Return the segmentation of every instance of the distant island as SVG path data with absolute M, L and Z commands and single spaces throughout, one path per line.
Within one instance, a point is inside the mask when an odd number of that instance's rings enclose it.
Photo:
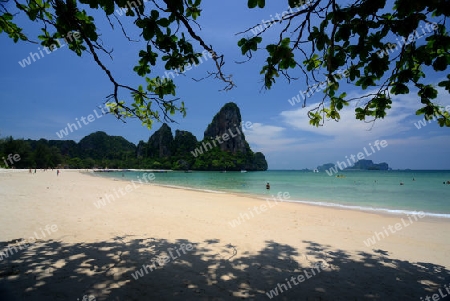
M 83 138 L 77 143 L 72 140 L 28 140 L 8 138 L 0 140 L 0 157 L 6 157 L 10 154 L 17 154 L 21 157 L 9 168 L 67 168 L 82 169 L 99 168 L 122 169 L 170 169 L 177 170 L 258 171 L 267 170 L 268 165 L 264 155 L 260 152 L 254 153 L 245 139 L 245 128 L 251 128 L 251 121 L 243 124 L 238 106 L 231 102 L 224 105 L 212 120 L 205 130 L 203 139 L 199 142 L 193 134 L 187 131 L 176 130 L 174 137 L 170 127 L 165 123 L 154 133 L 150 137 L 147 142 L 141 141 L 136 145 L 119 136 L 111 136 L 101 131 L 93 133 Z
M 343 164 L 340 166 L 333 163 L 327 163 L 317 167 L 318 172 L 326 172 L 330 174 L 337 173 L 340 169 L 340 171 L 345 170 L 390 170 L 388 163 L 383 162 L 378 164 L 372 162 L 374 161 L 371 160 L 359 160 L 352 166 L 347 166 Z M 341 163 L 343 162 L 338 162 Z
M 371 160 L 359 160 L 352 166 L 346 168 L 346 170 L 389 170 L 389 166 L 388 164 L 384 162 L 376 164 Z

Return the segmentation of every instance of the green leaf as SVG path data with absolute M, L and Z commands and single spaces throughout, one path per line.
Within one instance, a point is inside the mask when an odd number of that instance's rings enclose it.
M 248 0 L 248 8 L 249 8 L 251 9 L 256 7 L 258 3 L 258 0 Z
M 447 69 L 448 61 L 447 57 L 445 56 L 440 56 L 432 64 L 435 71 L 444 71 Z
M 162 18 L 158 20 L 157 23 L 158 24 L 164 27 L 168 27 L 169 26 L 171 22 L 166 18 Z
M 438 86 L 446 88 L 444 89 L 448 91 L 449 91 L 450 94 L 450 75 L 447 75 L 448 80 L 443 81 L 439 82 Z
M 392 88 L 391 91 L 394 95 L 403 94 L 407 94 L 409 93 L 409 89 L 405 84 L 401 83 L 395 83 Z
M 308 114 L 310 119 L 309 123 L 314 126 L 319 127 L 320 125 L 321 119 L 322 121 L 322 117 L 320 113 L 321 112 L 309 112 Z
M 291 8 L 299 7 L 300 6 L 304 3 L 303 0 L 288 0 L 288 3 Z
M 363 109 L 358 107 L 358 108 L 355 109 L 355 115 L 356 119 L 361 120 L 365 120 L 366 115 L 364 110 Z
M 104 10 L 107 15 L 110 15 L 114 13 L 114 2 L 112 1 L 105 1 L 105 3 Z
M 437 96 L 437 90 L 432 87 L 434 86 L 429 85 L 425 85 L 427 86 L 424 86 L 419 90 L 418 95 L 421 96 L 422 99 L 435 99 Z M 426 102 L 428 102 L 427 100 Z
M 312 57 L 304 61 L 303 63 L 307 68 L 308 71 L 311 71 L 316 69 L 319 68 L 322 63 L 322 62 L 317 54 L 313 54 Z
M 151 13 L 151 18 L 154 19 L 158 19 L 159 15 L 159 12 L 156 10 L 152 10 Z

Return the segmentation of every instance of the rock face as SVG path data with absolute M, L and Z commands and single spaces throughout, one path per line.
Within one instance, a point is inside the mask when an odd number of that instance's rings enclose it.
M 220 138 L 216 140 L 219 144 L 219 148 L 224 151 L 228 151 L 234 154 L 238 152 L 247 153 L 248 145 L 245 139 L 244 133 L 242 130 L 241 121 L 242 123 L 239 107 L 235 103 L 231 102 L 224 105 L 218 113 L 214 117 L 212 121 L 208 126 L 204 133 L 204 140 Z M 229 136 L 228 140 L 223 139 L 224 134 Z
M 137 146 L 136 151 L 136 157 L 138 158 L 147 157 L 147 144 L 142 140 L 140 140 Z
M 173 137 L 171 129 L 165 122 L 159 130 L 158 130 L 149 138 L 148 143 L 148 156 L 161 158 L 170 157 L 172 153 L 172 147 Z
M 267 162 L 263 154 L 259 152 L 253 153 L 245 138 L 241 123 L 242 122 L 239 107 L 234 103 L 227 103 L 213 118 L 212 122 L 208 126 L 204 133 L 204 139 L 200 141 L 191 133 L 187 131 L 176 130 L 174 138 L 169 126 L 165 124 L 150 137 L 147 143 L 139 142 L 136 153 L 138 157 L 146 164 L 152 168 L 170 168 L 174 169 L 215 170 L 219 171 L 228 170 L 238 171 L 244 169 L 250 171 L 256 171 L 267 170 L 268 167 Z

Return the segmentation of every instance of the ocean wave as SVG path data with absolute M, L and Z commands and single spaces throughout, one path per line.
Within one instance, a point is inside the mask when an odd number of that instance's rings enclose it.
M 376 212 L 392 214 L 399 215 L 410 215 L 421 214 L 428 217 L 441 218 L 450 218 L 450 214 L 436 213 L 422 211 L 412 210 L 394 209 L 369 207 L 353 205 L 346 205 L 328 202 L 315 201 L 293 200 L 283 200 L 284 202 L 301 203 L 305 204 L 312 205 L 327 207 L 334 207 L 338 208 L 355 210 L 372 212 Z

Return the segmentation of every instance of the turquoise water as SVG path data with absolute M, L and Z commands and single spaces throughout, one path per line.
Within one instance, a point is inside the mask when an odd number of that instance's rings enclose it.
M 188 173 L 176 171 L 170 171 L 166 173 L 154 173 L 155 178 L 152 182 L 156 184 L 217 192 L 240 193 L 264 198 L 276 196 L 278 192 L 289 193 L 289 201 L 311 203 L 324 206 L 336 206 L 366 210 L 372 210 L 396 213 L 407 213 L 417 211 L 422 211 L 431 216 L 450 218 L 450 184 L 442 184 L 450 179 L 450 171 L 349 171 L 339 172 L 346 177 L 329 176 L 324 172 L 317 173 L 301 171 L 274 171 L 241 173 L 237 172 L 196 172 Z M 98 176 L 118 178 L 124 180 L 137 180 L 146 171 L 94 173 Z M 266 191 L 265 186 L 268 181 L 272 189 Z M 400 185 L 401 181 L 405 185 Z

